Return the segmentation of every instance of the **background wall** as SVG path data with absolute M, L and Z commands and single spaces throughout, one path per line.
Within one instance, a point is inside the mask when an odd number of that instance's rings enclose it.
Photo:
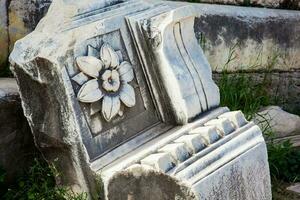
M 52 0 L 0 0 L 0 75 L 4 76 L 8 74 L 7 69 L 7 58 L 10 51 L 11 51 L 16 40 L 20 39 L 33 30 L 39 21 L 45 14 Z
M 263 7 L 272 8 L 291 9 L 299 9 L 300 7 L 300 1 L 298 0 L 190 0 L 190 2 L 207 3 L 224 4 L 235 5 L 250 6 Z

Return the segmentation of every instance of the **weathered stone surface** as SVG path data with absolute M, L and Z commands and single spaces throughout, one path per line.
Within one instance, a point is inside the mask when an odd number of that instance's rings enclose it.
M 6 3 L 7 5 L 7 0 L 0 0 L 0 71 L 5 67 L 7 63 L 8 51 L 9 40 L 8 37 L 8 30 L 7 11 L 6 7 L 7 9 Z
M 247 70 L 245 71 L 266 70 L 274 70 L 287 71 L 300 68 L 300 37 L 298 33 L 300 28 L 300 11 L 295 11 L 279 10 L 230 6 L 208 5 L 197 5 L 192 4 L 196 7 L 199 14 L 195 21 L 195 30 L 196 36 L 204 51 L 214 71 L 220 71 L 225 70 L 232 71 Z
M 267 126 L 268 124 L 265 123 L 269 123 L 270 128 L 273 130 L 277 137 L 284 137 L 296 135 L 300 135 L 300 117 L 296 115 L 288 113 L 277 106 L 269 106 L 264 108 L 255 116 L 254 120 L 258 125 L 262 126 L 262 128 Z M 266 119 L 269 122 L 265 122 Z
M 169 176 L 163 173 L 158 172 L 150 168 L 140 165 L 135 165 L 128 169 L 116 174 L 109 184 L 108 197 L 106 197 L 110 200 L 133 200 L 137 199 L 154 200 L 195 200 L 196 198 L 190 188 Z
M 266 145 L 258 145 L 247 152 L 241 155 L 223 166 L 218 170 L 209 175 L 199 182 L 194 186 L 194 190 L 199 190 L 200 192 L 198 199 L 210 200 L 213 199 L 221 199 L 236 200 L 247 199 L 251 200 L 258 199 L 264 200 L 268 199 L 272 199 L 271 190 L 270 177 L 268 173 L 268 164 L 266 158 Z M 256 161 L 252 162 L 254 158 Z
M 236 116 L 237 112 L 227 112 L 228 110 L 220 108 L 184 127 L 187 132 L 175 131 L 170 136 L 162 135 L 149 143 L 135 150 L 128 155 L 105 167 L 101 171 L 104 184 L 107 188 L 108 199 L 122 199 L 128 197 L 129 194 L 132 199 L 141 199 L 146 197 L 152 188 L 154 189 L 153 199 L 177 199 L 173 197 L 178 195 L 179 200 L 181 195 L 187 199 L 233 199 L 237 200 L 244 199 L 271 199 L 271 193 L 270 176 L 268 170 L 266 147 L 258 127 L 251 123 L 243 123 L 237 127 L 226 136 L 210 142 L 206 142 L 204 147 L 195 151 L 190 151 L 190 156 L 183 159 L 177 156 L 173 156 L 173 152 L 177 149 L 178 145 L 173 144 L 182 144 L 181 138 L 185 136 L 196 135 L 202 139 L 193 142 L 196 144 L 207 140 L 207 129 L 211 126 L 206 126 L 207 122 L 215 120 L 215 116 L 229 120 L 233 123 L 235 120 L 229 116 Z M 239 121 L 243 121 L 244 116 L 239 115 L 236 119 Z M 187 149 L 192 149 L 188 143 L 184 143 Z M 162 159 L 169 156 L 171 159 Z M 156 153 L 156 149 L 159 149 L 159 153 Z M 160 166 L 168 166 L 167 169 Z M 162 180 L 159 184 L 158 179 Z M 149 178 L 150 175 L 154 177 Z
M 23 115 L 23 111 L 21 106 L 21 102 L 19 96 L 17 84 L 15 80 L 16 79 L 2 78 L 0 80 L 0 148 L 0 167 L 6 171 L 6 182 L 9 183 L 15 180 L 17 176 L 22 175 L 23 172 L 27 170 L 30 164 L 32 164 L 33 158 L 37 156 L 38 154 L 34 144 L 33 137 L 25 117 Z
M 10 49 L 12 50 L 14 44 L 18 39 L 22 38 L 32 31 L 33 31 L 36 26 L 40 20 L 45 14 L 47 11 L 49 6 L 52 1 L 50 0 L 30 0 L 32 1 L 24 0 L 10 0 L 8 3 L 8 23 L 9 37 L 9 41 Z
M 95 177 L 100 176 L 103 182 L 105 199 L 190 199 L 211 198 L 210 191 L 204 191 L 202 184 L 207 185 L 212 189 L 216 187 L 228 198 L 227 191 L 237 185 L 244 185 L 238 196 L 245 200 L 260 199 L 270 200 L 270 182 L 265 145 L 260 129 L 253 122 L 247 122 L 241 112 L 231 112 L 226 108 L 219 108 L 220 96 L 218 88 L 212 80 L 212 71 L 195 37 L 193 29 L 197 8 L 185 4 L 154 1 L 101 1 L 97 0 L 81 1 L 55 0 L 50 8 L 46 17 L 40 22 L 35 31 L 16 43 L 14 50 L 10 57 L 11 66 L 19 85 L 25 114 L 33 132 L 36 144 L 47 160 L 55 165 L 60 172 L 64 175 L 60 183 L 69 186 L 76 192 L 87 192 L 90 198 L 95 197 L 98 188 Z M 242 178 L 232 179 L 231 170 L 222 166 L 237 166 Z M 227 179 L 226 184 L 219 187 L 219 179 L 209 176 L 216 172 Z M 262 176 L 257 176 L 248 168 L 260 168 Z M 250 161 L 243 169 L 242 165 L 244 156 Z M 236 159 L 236 164 L 229 164 Z M 149 188 L 153 189 L 151 197 Z

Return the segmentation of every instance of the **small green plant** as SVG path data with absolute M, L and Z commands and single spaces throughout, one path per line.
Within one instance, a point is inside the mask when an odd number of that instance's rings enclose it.
M 270 104 L 279 102 L 277 95 L 271 96 L 269 92 L 269 86 L 271 82 L 270 78 L 270 74 L 271 70 L 276 63 L 278 59 L 278 54 L 275 54 L 268 59 L 269 61 L 265 68 L 267 72 L 264 72 L 260 78 L 253 79 L 254 76 L 251 76 L 251 74 L 243 71 L 239 73 L 230 73 L 228 69 L 231 63 L 237 59 L 237 55 L 236 50 L 240 47 L 239 43 L 235 44 L 229 48 L 228 56 L 226 61 L 222 67 L 222 70 L 218 84 L 220 90 L 221 98 L 221 105 L 229 107 L 232 110 L 242 110 L 245 114 L 247 119 L 251 120 L 261 107 L 270 105 Z M 260 57 L 262 57 L 261 52 L 259 52 L 255 62 L 250 65 L 247 69 L 251 69 L 252 70 L 261 65 L 259 61 Z
M 268 91 L 265 80 L 259 81 L 261 82 L 251 80 L 251 77 L 247 77 L 247 74 L 232 74 L 223 72 L 220 79 L 218 84 L 219 86 L 221 97 L 221 105 L 229 107 L 232 110 L 242 110 L 245 114 L 247 119 L 250 120 L 257 112 L 262 106 L 270 105 L 271 101 L 271 97 L 268 95 Z
M 44 200 L 83 200 L 87 199 L 87 194 L 83 193 L 81 194 L 77 194 L 72 191 L 66 187 L 57 186 L 55 182 L 55 177 L 60 176 L 54 166 L 49 166 L 48 164 L 35 159 L 35 162 L 26 175 L 18 179 L 17 183 L 11 187 L 7 189 L 6 193 L 0 199 L 7 200 L 37 200 L 35 199 Z
M 268 148 L 270 171 L 271 174 L 273 179 L 279 179 L 288 182 L 293 182 L 300 181 L 300 150 L 296 148 L 293 147 L 292 143 L 288 140 L 286 140 L 286 141 L 278 143 L 273 142 L 275 141 L 270 141 L 267 146 Z

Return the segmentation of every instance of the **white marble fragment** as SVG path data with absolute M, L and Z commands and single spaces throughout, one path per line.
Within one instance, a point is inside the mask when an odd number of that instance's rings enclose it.
M 148 165 L 154 168 L 159 171 L 164 172 L 166 172 L 170 170 L 175 164 L 173 163 L 175 163 L 172 157 L 169 153 L 155 153 L 157 154 L 152 154 L 149 156 L 145 158 L 140 161 L 142 165 Z
M 231 133 L 235 130 L 233 123 L 228 119 L 224 118 L 219 118 L 221 119 L 215 119 L 211 120 L 206 123 L 205 122 L 205 126 L 216 126 L 216 127 L 220 132 L 222 136 L 225 136 Z
M 218 117 L 219 119 L 226 118 L 224 119 L 229 119 L 235 126 L 235 128 L 239 128 L 247 124 L 248 122 L 245 117 L 243 113 L 240 111 L 230 111 L 232 112 L 228 112 L 223 114 Z
M 206 126 L 204 127 L 199 127 L 189 132 L 189 134 L 198 134 L 200 135 L 206 140 L 207 144 L 211 144 L 215 142 L 221 138 L 221 137 L 218 133 L 217 128 L 214 126 Z
M 182 162 L 186 160 L 190 155 L 190 154 L 184 143 L 171 143 L 173 144 L 168 144 L 157 151 L 162 152 L 170 153 L 177 161 L 178 161 Z
M 191 135 L 184 135 L 179 138 L 175 140 L 175 142 L 182 143 L 186 144 L 193 152 L 194 153 L 196 153 L 205 148 L 206 146 L 204 139 L 199 135 L 195 134 Z

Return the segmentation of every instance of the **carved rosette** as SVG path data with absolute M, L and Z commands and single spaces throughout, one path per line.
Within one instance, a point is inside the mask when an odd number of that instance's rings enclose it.
M 119 114 L 121 117 L 123 114 L 123 105 L 127 107 L 133 107 L 136 103 L 134 88 L 129 84 L 134 78 L 133 66 L 127 61 L 120 62 L 122 56 L 115 51 L 109 44 L 106 43 L 101 46 L 100 51 L 88 45 L 88 56 L 80 56 L 76 58 L 76 64 L 81 72 L 72 79 L 79 83 L 84 81 L 77 81 L 88 77 L 88 81 L 82 84 L 78 93 L 77 92 L 77 97 L 80 102 L 91 104 L 91 115 L 92 115 L 101 111 L 102 115 L 107 122 L 111 121 L 115 117 Z

